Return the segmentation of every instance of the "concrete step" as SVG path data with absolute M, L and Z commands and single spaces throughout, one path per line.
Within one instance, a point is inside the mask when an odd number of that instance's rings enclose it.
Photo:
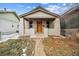
M 44 34 L 37 34 L 32 37 L 33 38 L 44 38 Z

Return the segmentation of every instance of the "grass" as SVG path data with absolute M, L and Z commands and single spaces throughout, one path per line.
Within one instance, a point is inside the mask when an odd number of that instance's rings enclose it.
M 0 43 L 0 56 L 20 56 L 23 53 L 22 50 L 23 48 L 27 47 L 28 49 L 27 50 L 28 52 L 26 52 L 27 53 L 27 55 L 32 55 L 32 52 L 34 50 L 34 43 L 36 43 L 33 40 L 30 40 L 29 38 L 26 37 L 20 37 L 20 39 L 10 39 L 10 40 L 3 42 Z M 32 44 L 29 44 L 29 46 L 27 45 L 28 42 Z M 30 47 L 29 46 L 30 46 Z M 29 52 L 30 51 L 30 52 Z
M 79 55 L 79 43 L 76 41 L 72 39 L 68 38 L 58 38 L 48 37 L 50 38 L 45 38 L 43 42 L 44 46 L 44 50 L 47 56 L 75 56 Z

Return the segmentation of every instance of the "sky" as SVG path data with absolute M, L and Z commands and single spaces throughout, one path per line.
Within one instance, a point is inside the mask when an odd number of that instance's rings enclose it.
M 26 13 L 30 11 L 38 6 L 42 6 L 43 7 L 49 11 L 53 13 L 55 13 L 61 15 L 62 14 L 69 9 L 74 6 L 78 4 L 68 3 L 0 3 L 0 10 L 4 10 L 5 7 L 8 11 L 14 11 L 19 15 Z

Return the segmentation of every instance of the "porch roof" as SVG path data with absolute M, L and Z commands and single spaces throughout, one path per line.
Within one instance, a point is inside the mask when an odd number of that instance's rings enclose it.
M 23 18 L 26 20 L 47 20 L 50 21 L 48 20 L 54 21 L 56 19 L 54 18 Z

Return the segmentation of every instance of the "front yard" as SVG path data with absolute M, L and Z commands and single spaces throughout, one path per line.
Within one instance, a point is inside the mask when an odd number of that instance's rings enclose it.
M 79 54 L 79 43 L 77 41 L 67 38 L 55 38 L 51 37 L 53 38 L 50 37 L 49 38 L 45 38 L 43 42 L 44 46 L 44 50 L 47 56 L 78 56 Z
M 78 56 L 79 54 L 79 42 L 78 42 L 75 40 L 69 38 L 65 38 L 57 37 L 59 38 L 54 37 L 56 38 L 52 37 L 47 37 L 49 38 L 45 38 L 43 41 L 44 49 L 45 54 L 48 56 Z M 25 49 L 23 48 L 27 47 L 27 51 L 25 52 L 27 55 L 28 56 L 34 56 L 35 50 L 35 44 L 36 42 L 32 39 L 31 39 L 28 37 L 19 37 L 19 39 L 11 39 L 7 41 L 1 42 L 0 45 L 0 56 L 21 56 L 23 54 L 22 49 Z
M 34 41 L 29 39 L 30 38 L 24 37 L 20 37 L 20 39 L 11 39 L 7 41 L 0 43 L 0 56 L 21 56 L 23 54 L 22 49 L 24 49 L 26 46 L 27 48 L 26 54 L 28 55 L 32 55 L 32 51 L 34 50 L 35 42 Z M 26 44 L 29 43 L 29 45 Z

